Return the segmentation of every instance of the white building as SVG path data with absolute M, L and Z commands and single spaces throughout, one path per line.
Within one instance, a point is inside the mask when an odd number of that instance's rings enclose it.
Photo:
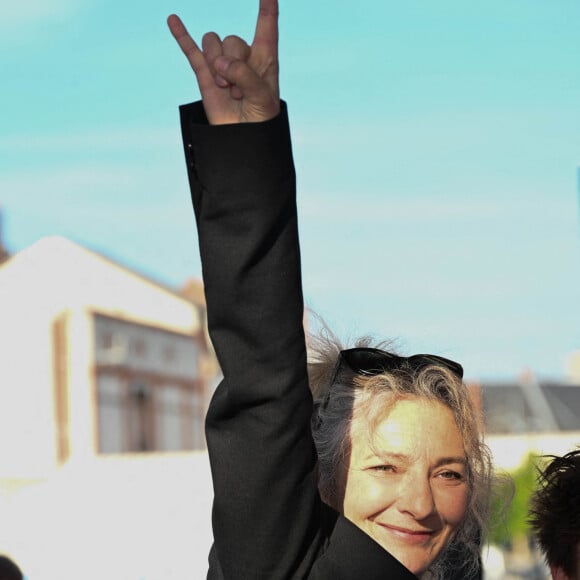
M 79 245 L 57 236 L 39 241 L 0 264 L 0 551 L 13 556 L 30 580 L 125 579 L 204 577 L 210 538 L 211 483 L 203 433 L 203 419 L 216 379 L 216 365 L 204 325 L 205 309 L 188 298 Z M 190 285 L 188 296 L 196 294 Z
M 104 453 L 169 450 L 203 449 L 203 418 L 208 397 L 207 377 L 202 372 L 208 352 L 200 310 L 184 297 L 101 256 L 60 237 L 44 238 L 0 266 L 0 476 L 25 477 L 46 475 L 59 464 Z

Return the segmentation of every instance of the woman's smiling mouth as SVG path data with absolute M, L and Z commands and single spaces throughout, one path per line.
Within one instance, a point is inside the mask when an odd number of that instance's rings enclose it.
M 414 544 L 419 544 L 424 543 L 432 539 L 436 532 L 433 530 L 427 530 L 409 529 L 391 525 L 379 523 L 379 526 L 393 535 L 407 543 Z

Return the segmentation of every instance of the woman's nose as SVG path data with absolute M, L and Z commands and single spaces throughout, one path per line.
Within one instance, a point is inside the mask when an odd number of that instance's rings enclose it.
M 400 511 L 408 513 L 418 520 L 426 518 L 435 512 L 435 503 L 429 479 L 418 475 L 416 476 L 408 477 L 400 484 L 397 506 Z

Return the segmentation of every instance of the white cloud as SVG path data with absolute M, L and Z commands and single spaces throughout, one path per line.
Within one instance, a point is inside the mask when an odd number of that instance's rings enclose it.
M 64 151 L 97 150 L 109 152 L 121 150 L 131 151 L 157 148 L 161 150 L 170 147 L 180 146 L 180 136 L 176 130 L 162 127 L 156 128 L 137 127 L 133 128 L 108 128 L 62 133 L 32 134 L 28 135 L 20 134 L 0 136 L 0 152 L 13 153 L 18 153 L 22 152 L 40 154 L 46 152 Z
M 165 167 L 118 166 L 94 163 L 69 167 L 14 173 L 0 176 L 0 191 L 2 191 L 2 202 L 15 211 L 23 211 L 47 217 L 51 215 L 60 222 L 82 215 L 90 222 L 91 217 L 110 215 L 120 219 L 138 218 L 143 216 L 162 218 L 166 210 L 182 196 L 173 193 L 186 188 L 185 184 L 181 185 L 182 175 L 172 176 Z
M 575 198 L 570 195 L 547 199 L 540 194 L 536 195 L 532 192 L 527 192 L 529 198 L 524 201 L 521 195 L 510 195 L 510 192 L 496 192 L 487 197 L 467 198 L 432 196 L 416 196 L 412 192 L 384 195 L 358 193 L 350 196 L 335 192 L 314 193 L 308 192 L 300 196 L 300 208 L 303 218 L 329 221 L 350 223 L 359 220 L 369 223 L 380 223 L 385 226 L 390 222 L 403 222 L 407 221 L 432 223 L 437 220 L 444 219 L 461 221 L 467 219 L 477 221 L 481 223 L 498 218 L 505 222 L 519 223 L 526 219 L 535 221 L 537 226 L 552 222 L 562 224 L 564 220 L 571 217 L 570 213 L 575 211 Z
M 112 228 L 145 236 L 148 224 L 155 223 L 158 230 L 175 227 L 192 228 L 192 220 L 184 164 L 179 153 L 178 133 L 160 128 L 136 127 L 111 130 L 106 129 L 62 134 L 18 135 L 0 137 L 0 157 L 5 159 L 0 174 L 0 202 L 4 207 L 9 218 L 19 222 L 24 230 L 66 230 L 70 235 L 76 230 L 82 236 L 97 229 L 98 224 L 109 224 Z
M 20 32 L 22 37 L 26 36 L 29 26 L 48 21 L 61 20 L 77 12 L 79 2 L 74 0 L 41 0 L 9 1 L 7 0 L 0 3 L 0 28 L 5 29 L 11 29 L 15 26 L 21 26 Z
M 29 215 L 53 216 L 61 222 L 90 214 L 99 215 L 126 213 L 123 217 L 128 219 L 132 216 L 163 219 L 168 207 L 181 197 L 177 192 L 187 191 L 185 169 L 179 151 L 179 133 L 171 129 L 142 127 L 122 128 L 106 129 L 74 132 L 0 136 L 0 156 L 4 161 L 0 176 L 0 202 L 9 208 L 10 213 L 25 212 Z

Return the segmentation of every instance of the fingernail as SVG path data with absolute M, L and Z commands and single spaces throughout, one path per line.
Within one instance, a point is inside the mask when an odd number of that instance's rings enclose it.
M 219 57 L 216 61 L 215 66 L 216 64 L 216 69 L 221 72 L 226 72 L 229 67 L 231 63 L 230 59 L 229 59 L 225 57 Z
M 221 87 L 224 88 L 226 88 L 230 86 L 230 83 L 223 77 L 219 75 L 216 75 L 215 80 L 216 84 Z

